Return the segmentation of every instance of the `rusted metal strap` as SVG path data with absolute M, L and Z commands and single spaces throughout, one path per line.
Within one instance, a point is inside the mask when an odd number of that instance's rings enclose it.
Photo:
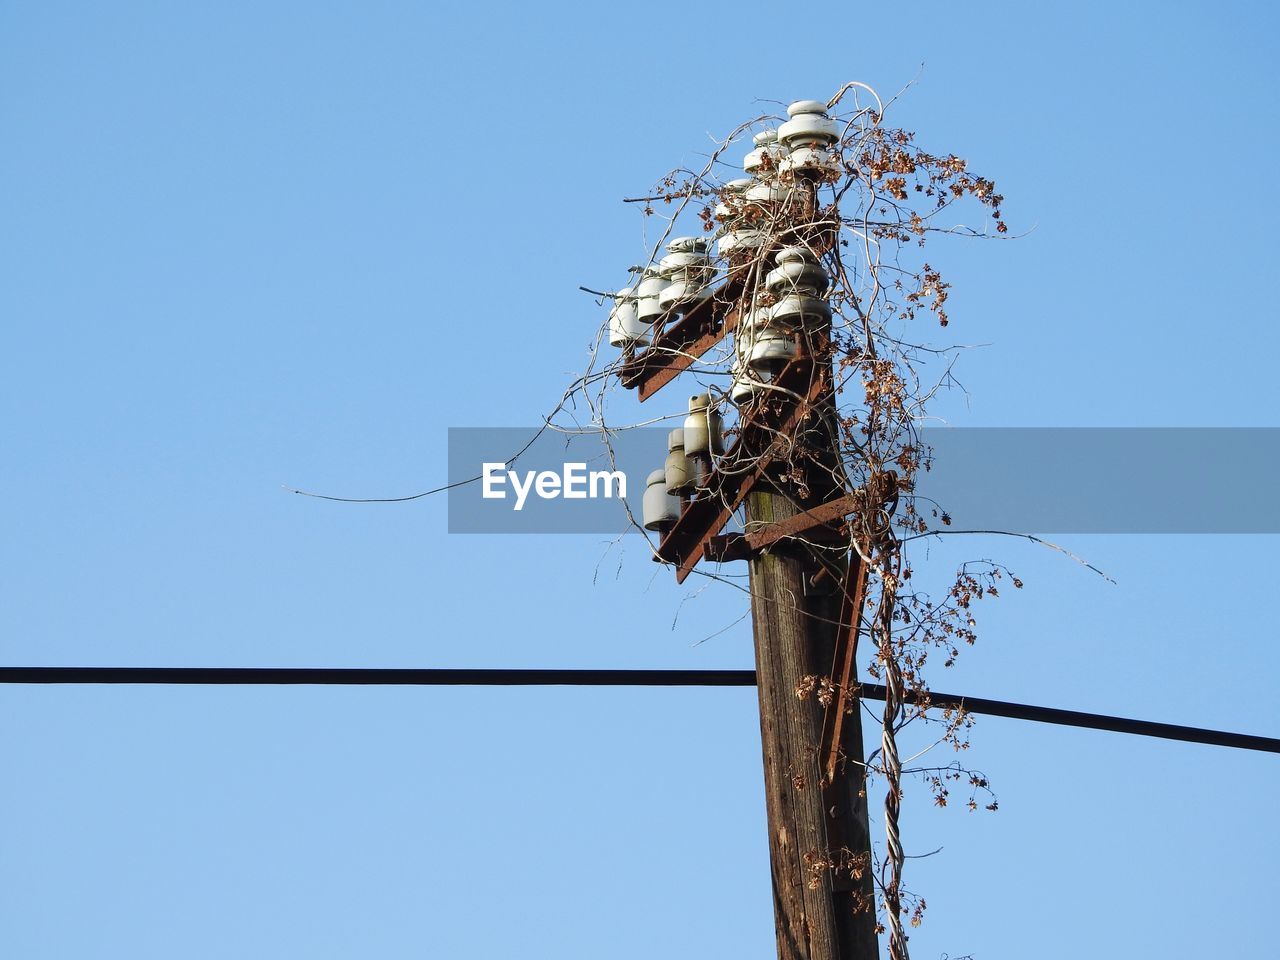
M 822 740 L 822 771 L 825 784 L 833 783 L 837 774 L 843 743 L 846 717 L 851 705 L 856 702 L 856 656 L 867 582 L 867 567 L 856 552 L 851 555 L 843 591 L 831 674 L 830 679 L 834 688 L 833 700 L 825 711 Z
M 752 552 L 760 551 L 785 538 L 803 535 L 817 527 L 833 524 L 852 513 L 861 501 L 860 494 L 855 491 L 786 519 L 772 523 L 760 530 L 747 532 L 744 536 L 747 545 Z
M 659 348 L 664 353 L 670 352 L 665 365 L 648 371 L 635 382 L 639 385 L 638 397 L 641 402 L 647 400 L 668 384 L 724 339 L 726 335 L 736 329 L 740 318 L 740 307 L 734 306 L 723 314 L 723 319 L 693 341 L 673 344 Z
M 835 523 L 853 511 L 859 502 L 856 494 L 849 494 L 751 533 L 735 533 L 711 536 L 707 540 L 704 547 L 704 559 L 714 562 L 727 562 L 750 559 L 782 539 L 801 536 L 809 533 L 817 527 L 825 526 L 836 532 Z
M 860 510 L 880 507 L 896 494 L 896 475 L 893 471 L 877 474 L 867 488 L 860 488 L 797 514 L 784 520 L 777 521 L 755 531 L 714 536 L 708 538 L 705 548 L 705 559 L 715 562 L 726 562 L 749 559 L 783 539 L 804 536 L 821 527 L 829 527 L 829 534 L 842 535 L 847 528 L 843 520 Z M 825 575 L 826 567 L 819 574 Z

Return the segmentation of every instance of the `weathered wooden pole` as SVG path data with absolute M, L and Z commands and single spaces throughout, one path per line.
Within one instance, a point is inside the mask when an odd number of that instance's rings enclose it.
M 844 758 L 830 784 L 824 784 L 822 737 L 825 709 L 837 709 L 838 699 L 824 709 L 812 679 L 832 676 L 842 595 L 829 589 L 842 578 L 826 575 L 826 589 L 813 588 L 822 565 L 802 547 L 783 542 L 750 561 L 750 583 L 774 905 L 779 960 L 874 960 L 878 955 L 860 720 L 857 698 L 849 699 L 840 739 Z M 760 484 L 747 496 L 747 528 L 785 520 L 803 509 L 791 496 Z
M 852 588 L 848 565 L 860 563 L 855 553 L 785 540 L 750 561 L 749 569 L 776 928 L 779 960 L 877 960 L 878 946 L 859 700 L 853 693 L 852 657 L 859 628 L 861 590 Z M 847 483 L 840 453 L 829 323 L 801 331 L 801 351 L 814 360 L 813 376 L 825 379 L 827 387 L 804 426 L 791 438 L 805 463 L 803 487 L 795 482 L 795 465 L 784 472 L 775 469 L 745 500 L 746 530 L 764 529 L 845 492 Z M 798 175 L 795 192 L 800 208 L 795 237 L 815 252 L 833 242 L 818 214 L 816 179 Z M 820 699 L 815 678 L 833 682 Z M 830 742 L 824 747 L 824 722 Z

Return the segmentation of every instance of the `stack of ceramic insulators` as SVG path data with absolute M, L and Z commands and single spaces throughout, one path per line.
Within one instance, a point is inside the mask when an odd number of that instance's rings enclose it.
M 790 104 L 787 120 L 779 129 L 758 132 L 742 165 L 748 176 L 725 184 L 714 212 L 718 221 L 717 254 L 731 268 L 746 265 L 776 244 L 798 185 L 825 180 L 840 169 L 839 130 L 823 103 L 809 100 Z M 799 353 L 799 339 L 831 323 L 831 309 L 825 298 L 831 279 L 814 251 L 796 243 L 771 254 L 772 267 L 756 287 L 743 295 L 734 343 L 730 396 L 739 406 L 749 402 Z M 610 319 L 610 343 L 626 350 L 652 343 L 654 322 L 686 312 L 710 296 L 715 270 L 705 238 L 685 237 L 673 240 L 656 266 L 631 268 L 638 280 L 617 293 Z M 684 426 L 670 432 L 664 469 L 649 474 L 643 500 L 644 527 L 666 533 L 679 518 L 683 500 L 696 496 L 712 469 L 714 457 L 723 453 L 723 421 L 709 393 L 692 396 Z
M 836 146 L 840 139 L 838 125 L 828 116 L 826 104 L 811 100 L 793 102 L 788 108 L 789 120 L 778 129 L 778 138 L 788 151 L 780 165 L 780 171 L 787 180 L 799 175 L 811 178 L 823 179 L 840 169 L 840 161 Z
M 789 190 L 779 177 L 780 166 L 787 150 L 779 143 L 777 130 L 766 130 L 753 135 L 754 149 L 744 157 L 743 168 L 749 177 L 731 181 L 722 188 L 721 200 L 714 211 L 722 226 L 717 243 L 718 254 L 732 264 L 750 259 L 761 246 L 768 242 L 772 222 L 787 198 Z
M 643 502 L 643 521 L 645 528 L 665 533 L 678 519 L 683 500 L 693 495 L 711 472 L 713 457 L 724 453 L 722 416 L 715 407 L 710 393 L 701 393 L 690 398 L 683 427 L 671 431 L 668 440 L 668 451 L 663 470 L 655 471 L 648 476 Z
M 701 237 L 683 237 L 670 241 L 666 254 L 656 266 L 630 268 L 631 272 L 639 276 L 639 282 L 616 292 L 609 320 L 610 345 L 624 349 L 651 344 L 653 324 L 661 317 L 688 309 L 711 295 L 711 282 L 715 274 L 715 267 L 708 253 L 708 241 Z
M 805 246 L 790 246 L 782 249 L 774 257 L 775 266 L 764 279 L 773 305 L 755 305 L 743 312 L 737 328 L 730 394 L 736 404 L 746 403 L 791 360 L 797 356 L 797 334 L 814 330 L 830 321 L 832 311 L 823 296 L 829 285 L 829 276 L 817 257 Z

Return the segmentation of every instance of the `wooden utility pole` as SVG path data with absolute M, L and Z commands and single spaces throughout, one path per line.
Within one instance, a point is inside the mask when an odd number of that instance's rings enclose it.
M 621 380 L 647 400 L 726 336 L 751 322 L 774 255 L 792 265 L 769 289 L 801 291 L 808 306 L 792 307 L 790 359 L 771 367 L 769 386 L 741 406 L 736 442 L 706 472 L 657 547 L 655 559 L 672 564 L 681 583 L 700 559 L 749 560 L 751 597 L 778 960 L 877 960 L 878 948 L 861 730 L 854 664 L 865 577 L 844 518 L 875 503 L 874 490 L 850 491 L 840 452 L 829 309 L 820 298 L 828 286 L 818 258 L 837 242 L 832 217 L 817 210 L 817 187 L 824 173 L 803 165 L 795 170 L 785 213 L 765 244 L 733 257 L 727 278 L 714 294 L 659 320 L 651 347 L 625 360 Z M 821 103 L 801 101 L 788 110 L 814 118 L 829 123 Z M 746 509 L 744 534 L 719 533 L 740 507 Z
M 875 960 L 878 946 L 860 710 L 853 667 L 866 573 L 846 536 L 820 523 L 799 539 L 781 538 L 749 560 L 750 588 L 778 954 L 780 960 Z M 793 527 L 807 510 L 840 501 L 848 486 L 838 448 L 838 418 L 833 386 L 829 327 L 820 326 L 803 334 L 801 349 L 810 359 L 809 375 L 817 388 L 811 411 L 792 428 L 790 438 L 802 455 L 785 468 L 771 467 L 745 497 L 745 528 L 749 537 L 756 531 L 783 531 Z M 812 219 L 813 192 L 806 193 L 806 219 Z M 862 499 L 863 510 L 876 495 L 874 490 Z M 763 407 L 758 414 L 767 421 L 774 420 Z
M 876 490 L 849 491 L 841 462 L 828 328 L 819 326 L 801 335 L 796 359 L 773 380 L 778 392 L 767 393 L 744 414 L 737 441 L 663 538 L 656 557 L 676 566 L 677 581 L 685 579 L 699 559 L 748 559 L 776 928 L 779 960 L 876 960 L 878 948 L 859 704 L 853 660 L 859 628 L 864 573 L 842 527 L 845 517 L 879 500 Z M 628 370 L 641 395 L 675 376 L 680 358 L 717 341 L 740 310 L 741 287 L 730 282 L 721 295 L 687 316 L 659 342 L 656 363 L 641 355 Z M 745 534 L 715 535 L 740 505 L 745 509 Z M 823 237 L 800 235 L 794 240 L 822 248 Z
M 780 960 L 875 960 L 878 948 L 860 710 L 852 668 L 862 603 L 860 560 L 843 539 L 824 547 L 784 540 L 749 560 L 750 586 L 778 952 Z M 801 353 L 812 360 L 810 377 L 820 386 L 811 413 L 791 437 L 802 454 L 799 464 L 769 470 L 745 497 L 745 530 L 782 529 L 807 510 L 845 495 L 847 483 L 840 453 L 829 324 L 799 332 Z M 815 182 L 799 178 L 796 186 L 801 206 L 799 240 L 819 251 L 831 241 L 822 231 L 803 226 L 818 221 Z
M 871 960 L 878 955 L 867 809 L 862 762 L 861 725 L 857 698 L 836 699 L 825 710 L 846 709 L 841 749 L 845 757 L 835 777 L 827 784 L 821 747 L 825 711 L 811 678 L 831 676 L 840 618 L 840 595 L 829 590 L 815 593 L 812 583 L 822 569 L 800 549 L 784 543 L 750 561 L 750 585 L 777 943 L 779 960 Z M 746 498 L 747 525 L 778 523 L 800 514 L 800 508 L 792 498 L 760 483 Z

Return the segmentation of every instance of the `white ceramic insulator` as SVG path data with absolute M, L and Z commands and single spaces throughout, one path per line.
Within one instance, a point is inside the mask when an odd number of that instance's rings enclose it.
M 665 464 L 666 490 L 673 495 L 681 495 L 689 492 L 696 485 L 696 474 L 688 457 L 682 449 L 668 452 Z
M 839 129 L 836 123 L 829 118 L 825 105 L 817 101 L 797 101 L 788 107 L 789 120 L 778 129 L 778 139 L 793 152 L 798 148 L 833 144 L 839 140 Z
M 831 308 L 825 300 L 806 294 L 790 294 L 779 300 L 771 310 L 771 323 L 782 330 L 811 329 L 821 326 L 831 319 Z
M 650 342 L 648 326 L 638 319 L 637 304 L 631 287 L 618 291 L 609 319 L 610 341 L 611 346 L 620 347 L 631 345 L 646 345 Z
M 779 368 L 795 357 L 797 353 L 796 343 L 789 335 L 773 327 L 766 327 L 756 332 L 752 340 L 747 362 L 753 370 L 773 371 Z
M 774 178 L 758 181 L 743 192 L 743 198 L 745 202 L 758 205 L 772 206 L 785 201 L 790 191 L 789 186 Z
M 781 161 L 780 170 L 785 176 L 799 172 L 809 172 L 832 173 L 839 172 L 840 166 L 839 159 L 835 152 L 825 145 L 798 147 Z
M 786 153 L 785 147 L 778 142 L 778 132 L 774 130 L 765 130 L 753 136 L 754 149 L 749 152 L 744 159 L 743 164 L 744 171 L 754 175 L 767 173 L 771 170 L 776 170 L 780 160 Z
M 693 303 L 710 297 L 712 293 L 711 289 L 700 280 L 691 281 L 679 280 L 664 288 L 658 299 L 659 306 L 664 312 L 680 305 Z
M 666 485 L 666 470 L 653 471 L 648 478 L 642 501 L 642 518 L 645 529 L 662 531 L 670 528 L 679 518 L 681 506 L 679 498 L 671 495 Z
M 650 269 L 634 290 L 638 300 L 637 310 L 638 318 L 642 323 L 650 324 L 662 315 L 663 311 L 659 304 L 659 296 L 668 283 L 665 278 Z
M 711 405 L 710 395 L 704 393 L 691 397 L 688 408 L 689 412 L 684 422 L 685 453 L 689 456 L 706 456 L 723 453 L 723 418 Z
M 719 256 L 726 257 L 732 254 L 739 254 L 757 249 L 767 241 L 768 236 L 765 231 L 752 229 L 727 231 L 722 234 L 717 242 Z

